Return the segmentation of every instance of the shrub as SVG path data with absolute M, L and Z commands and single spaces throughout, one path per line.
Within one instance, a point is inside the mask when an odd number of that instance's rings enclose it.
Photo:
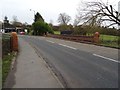
M 38 22 L 33 23 L 33 31 L 34 29 L 33 34 L 36 35 L 43 35 L 47 33 L 47 32 L 52 33 L 53 33 L 53 31 L 51 27 L 46 23 L 41 21 L 36 21 Z

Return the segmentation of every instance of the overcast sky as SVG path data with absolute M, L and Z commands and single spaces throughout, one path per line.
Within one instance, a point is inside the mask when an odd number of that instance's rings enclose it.
M 13 16 L 17 16 L 17 19 L 21 22 L 23 23 L 26 22 L 30 24 L 33 22 L 34 14 L 34 11 L 36 12 L 39 12 L 43 17 L 48 24 L 52 19 L 54 25 L 55 25 L 59 24 L 57 22 L 58 16 L 60 13 L 64 13 L 64 12 L 71 16 L 72 18 L 71 23 L 73 23 L 76 13 L 77 15 L 77 10 L 76 10 L 80 4 L 81 2 L 88 1 L 89 0 L 1 0 L 0 1 L 0 21 L 3 21 L 5 15 L 6 16 L 7 16 L 10 21 L 14 20 L 13 19 Z M 120 0 L 108 0 L 109 4 L 112 4 L 116 10 L 118 7 L 118 1 L 120 1 Z M 101 0 L 106 3 L 108 1 L 106 0 Z M 35 10 L 33 11 L 30 11 L 30 9 Z M 95 1 L 100 1 L 98 0 L 94 0 Z M 93 1 L 91 0 L 90 0 L 89 1 Z

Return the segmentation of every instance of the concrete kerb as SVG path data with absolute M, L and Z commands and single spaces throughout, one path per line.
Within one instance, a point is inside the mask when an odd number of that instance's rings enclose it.
M 17 59 L 18 53 L 19 52 L 13 52 L 14 56 L 12 60 L 11 67 L 10 69 L 13 70 L 14 68 L 15 63 Z

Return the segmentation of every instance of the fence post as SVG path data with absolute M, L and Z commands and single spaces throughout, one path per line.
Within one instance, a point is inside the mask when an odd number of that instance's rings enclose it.
M 11 41 L 12 51 L 18 51 L 18 37 L 16 32 L 12 32 L 11 35 Z
M 94 42 L 95 44 L 99 44 L 99 39 L 100 35 L 99 32 L 95 32 L 94 37 Z

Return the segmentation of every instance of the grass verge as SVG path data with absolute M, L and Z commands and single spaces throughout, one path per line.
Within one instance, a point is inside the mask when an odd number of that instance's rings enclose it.
M 120 39 L 118 36 L 106 35 L 100 35 L 100 45 L 111 47 L 118 48 L 120 48 L 120 45 L 118 43 Z
M 103 40 L 113 41 L 117 41 L 119 37 L 119 36 L 106 35 L 100 35 L 100 39 Z
M 60 31 L 54 31 L 54 34 L 59 35 L 60 35 Z
M 13 57 L 15 56 L 14 53 L 9 53 L 8 55 L 4 56 L 4 58 L 2 60 L 2 85 L 3 85 L 5 81 L 10 70 Z

